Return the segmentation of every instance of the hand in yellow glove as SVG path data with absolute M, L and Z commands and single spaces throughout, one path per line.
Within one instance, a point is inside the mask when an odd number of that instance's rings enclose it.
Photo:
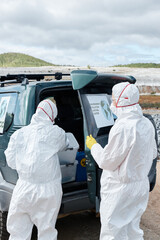
M 97 143 L 96 141 L 92 136 L 92 135 L 88 136 L 87 136 L 86 140 L 86 144 L 89 149 L 91 149 L 93 145 Z

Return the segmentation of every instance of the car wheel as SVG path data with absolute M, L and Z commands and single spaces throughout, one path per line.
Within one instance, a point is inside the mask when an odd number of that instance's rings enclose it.
M 153 180 L 150 184 L 150 192 L 154 189 L 156 182 L 156 175 L 155 175 Z
M 38 231 L 37 230 L 36 226 L 33 227 L 33 228 L 31 240 L 37 240 L 38 239 L 37 236 Z
M 9 233 L 8 233 L 6 228 L 7 214 L 9 212 L 1 212 L 0 210 L 0 240 L 8 240 L 9 238 Z

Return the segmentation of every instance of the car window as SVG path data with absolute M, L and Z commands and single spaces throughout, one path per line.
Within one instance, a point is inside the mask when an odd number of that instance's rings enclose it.
M 2 93 L 4 94 L 0 94 L 0 134 L 3 134 L 10 126 L 13 120 L 15 108 L 16 105 L 17 93 Z

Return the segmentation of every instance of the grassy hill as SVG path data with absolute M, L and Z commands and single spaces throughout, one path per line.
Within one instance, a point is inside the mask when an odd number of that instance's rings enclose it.
M 5 54 L 0 54 L 0 67 L 32 67 L 49 66 L 55 66 L 55 65 L 48 62 L 42 60 L 25 54 L 19 53 L 3 53 Z
M 122 65 L 116 65 L 113 67 L 124 67 L 139 68 L 160 68 L 160 64 L 152 63 L 130 63 L 132 64 Z

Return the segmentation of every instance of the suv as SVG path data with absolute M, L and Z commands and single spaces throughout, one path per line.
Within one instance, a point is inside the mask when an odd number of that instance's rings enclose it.
M 68 74 L 57 73 L 53 74 L 34 74 L 1 76 L 0 101 L 0 189 L 0 240 L 8 239 L 8 234 L 6 230 L 6 219 L 10 201 L 14 187 L 18 178 L 17 172 L 7 166 L 4 152 L 7 147 L 10 137 L 17 129 L 29 124 L 32 116 L 35 112 L 36 108 L 40 101 L 53 96 L 56 101 L 58 110 L 58 115 L 56 120 L 56 124 L 63 128 L 67 132 L 72 133 L 78 142 L 79 152 L 83 152 L 82 162 L 83 167 L 86 166 L 86 178 L 76 181 L 75 178 L 62 184 L 63 188 L 63 197 L 60 212 L 59 214 L 69 214 L 78 211 L 93 209 L 98 213 L 100 200 L 100 178 L 102 170 L 98 167 L 85 144 L 85 139 L 87 135 L 92 134 L 96 141 L 104 147 L 108 141 L 108 135 L 116 117 L 111 112 L 108 106 L 111 102 L 112 88 L 115 84 L 127 81 L 133 84 L 137 81 L 133 76 L 124 76 L 113 74 L 100 74 L 95 71 L 87 70 L 75 70 Z M 152 167 L 149 174 L 150 186 L 150 191 L 154 188 L 156 177 L 156 165 L 157 159 L 154 159 Z M 62 80 L 62 76 L 66 76 L 71 74 L 71 80 Z M 146 115 L 152 122 L 155 128 L 154 121 L 150 115 Z M 66 166 L 63 170 L 65 174 L 68 170 Z M 46 76 L 52 80 L 45 81 Z M 53 75 L 55 79 L 53 80 Z

